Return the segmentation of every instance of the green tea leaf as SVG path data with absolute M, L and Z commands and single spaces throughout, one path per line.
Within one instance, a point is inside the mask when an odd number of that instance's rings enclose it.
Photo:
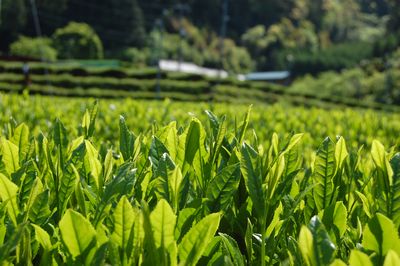
M 9 216 L 15 226 L 17 225 L 17 219 L 19 212 L 17 200 L 18 186 L 16 185 L 11 181 L 4 175 L 0 173 L 0 197 L 2 201 L 6 203 L 6 209 Z
M 135 219 L 135 213 L 131 205 L 125 195 L 120 200 L 116 207 L 112 216 L 114 224 L 114 228 L 113 232 L 111 236 L 111 240 L 117 245 L 123 249 L 121 250 L 126 250 L 128 245 L 128 241 L 132 231 Z
M 152 140 L 150 147 L 149 154 L 149 158 L 152 163 L 153 171 L 157 171 L 157 170 L 159 166 L 159 162 L 161 161 L 164 154 L 168 154 L 168 150 L 167 149 L 164 145 L 157 137 L 153 137 Z
M 340 137 L 336 144 L 335 149 L 335 153 L 336 169 L 341 169 L 344 161 L 348 155 L 348 151 L 347 150 L 345 141 L 343 137 Z
M 240 146 L 243 140 L 249 123 L 252 106 L 250 105 L 247 111 L 244 119 L 242 123 L 242 124 L 239 129 L 236 133 L 236 137 L 238 141 L 238 143 Z
M 386 256 L 383 266 L 396 266 L 400 265 L 400 259 L 399 254 L 392 250 L 389 250 Z
M 360 251 L 356 250 L 352 250 L 350 254 L 350 258 L 349 261 L 350 265 L 359 266 L 373 266 L 373 265 L 369 257 L 364 253 Z
M 320 211 L 324 209 L 330 205 L 332 198 L 334 190 L 333 182 L 333 178 L 335 173 L 335 148 L 334 144 L 330 138 L 326 138 L 318 150 L 316 159 L 314 165 L 313 179 L 316 185 L 313 190 L 314 198 L 317 209 Z
M 309 229 L 303 226 L 300 232 L 299 241 L 299 246 L 302 253 L 304 259 L 307 265 L 329 265 L 333 260 L 336 247 L 331 241 L 328 234 L 325 229 L 324 226 L 319 219 L 318 216 L 314 216 L 311 220 L 309 224 Z
M 376 216 L 371 219 L 365 229 L 364 228 L 362 243 L 363 247 L 368 250 L 375 251 L 379 256 L 384 257 L 388 252 L 391 249 L 395 251 L 400 255 L 400 241 L 397 230 L 391 220 L 385 216 L 377 212 Z
M 193 118 L 189 126 L 188 131 L 186 138 L 185 149 L 185 158 L 186 162 L 190 165 L 192 165 L 196 154 L 199 150 L 200 149 L 201 131 L 202 126 L 199 120 Z
M 207 246 L 213 238 L 218 228 L 220 220 L 220 213 L 215 213 L 207 216 L 194 225 L 184 237 L 178 247 L 178 253 L 180 261 L 180 265 L 195 265 L 201 257 Z
M 103 180 L 101 179 L 102 167 L 102 166 L 98 158 L 98 152 L 88 140 L 84 140 L 85 146 L 85 153 L 84 160 L 85 168 L 87 173 L 90 173 L 90 176 L 93 177 L 95 184 L 96 188 L 99 189 L 103 186 Z
M 174 170 L 170 171 L 168 171 L 168 185 L 170 193 L 170 200 L 176 213 L 177 209 L 178 210 L 180 198 L 181 185 L 182 185 L 183 178 L 181 170 L 179 166 L 176 166 Z
M 119 143 L 120 150 L 125 161 L 129 160 L 132 156 L 134 151 L 135 135 L 130 131 L 126 125 L 124 116 L 120 116 L 120 121 L 119 125 L 120 129 L 120 136 L 119 141 L 120 139 L 120 145 Z
M 390 205 L 390 213 L 388 213 L 389 218 L 391 218 L 396 226 L 396 228 L 400 228 L 400 153 L 397 153 L 390 161 L 391 166 L 393 170 L 393 184 L 391 188 L 390 199 L 389 197 Z
M 336 239 L 336 243 L 339 243 L 340 238 L 343 236 L 347 228 L 347 210 L 343 203 L 344 202 L 336 202 L 336 203 L 329 206 L 324 210 L 321 212 L 323 213 L 322 217 L 322 221 L 328 231 L 333 238 Z
M 233 238 L 226 234 L 220 233 L 222 245 L 223 245 L 223 253 L 229 258 L 232 263 L 232 265 L 239 266 L 244 266 L 245 262 L 242 255 L 237 243 Z
M 2 160 L 5 166 L 6 172 L 11 178 L 11 174 L 15 173 L 20 167 L 19 160 L 19 151 L 18 146 L 1 136 L 0 141 L 0 154 L 2 154 Z
M 316 256 L 314 253 L 313 240 L 313 236 L 311 232 L 306 226 L 302 226 L 301 231 L 300 229 L 299 242 L 298 240 L 300 250 L 302 254 L 304 260 L 308 266 L 310 266 L 317 265 Z
M 387 175 L 388 181 L 388 185 L 391 186 L 393 182 L 392 180 L 393 172 L 393 171 L 390 165 L 387 154 L 384 147 L 379 141 L 375 140 L 372 143 L 371 154 L 374 162 L 376 166 L 380 169 Z
M 157 248 L 161 247 L 166 250 L 175 240 L 174 237 L 174 233 L 176 222 L 176 217 L 172 209 L 166 200 L 162 199 L 158 203 L 155 208 L 150 215 L 150 219 L 154 236 L 155 244 Z
M 264 192 L 262 188 L 262 181 L 261 174 L 256 169 L 254 165 L 253 166 L 253 161 L 259 156 L 251 147 L 244 143 L 241 150 L 241 171 L 250 197 L 252 201 L 256 211 L 259 217 L 263 217 L 265 210 L 265 197 Z
M 285 148 L 284 152 L 286 153 L 290 151 L 300 142 L 304 135 L 303 133 L 299 133 L 301 134 L 296 134 L 292 136 L 289 142 Z
M 11 140 L 18 148 L 19 154 L 19 160 L 20 162 L 24 162 L 26 158 L 29 151 L 29 129 L 27 125 L 23 123 L 16 128 L 15 128 L 13 136 Z
M 339 259 L 335 259 L 330 265 L 331 266 L 347 266 L 347 264 L 343 262 L 343 261 Z
M 51 214 L 51 212 L 49 208 L 49 192 L 50 191 L 46 190 L 38 194 L 29 210 L 29 214 L 28 216 L 31 221 L 36 224 L 40 225 L 47 221 L 49 218 Z
M 44 250 L 49 251 L 51 250 L 53 246 L 49 235 L 46 231 L 39 226 L 34 224 L 31 225 L 34 227 L 35 233 L 35 238 L 43 248 Z
M 268 184 L 267 195 L 267 199 L 272 200 L 275 195 L 275 191 L 282 176 L 283 172 L 285 168 L 285 158 L 283 154 L 281 154 L 273 165 L 268 173 L 266 180 Z
M 60 217 L 62 216 L 67 206 L 69 200 L 75 188 L 76 184 L 79 180 L 79 174 L 74 165 L 73 164 L 69 164 L 65 170 L 61 178 L 61 183 L 59 188 L 58 197 L 58 212 Z
M 238 188 L 240 179 L 240 164 L 235 164 L 226 167 L 212 179 L 211 183 L 208 186 L 206 196 L 208 200 L 207 204 L 209 208 L 210 212 L 226 211 L 232 202 L 232 197 L 236 192 Z
M 177 158 L 178 150 L 178 133 L 176 127 L 176 121 L 172 121 L 172 122 L 167 125 L 169 126 L 164 127 L 162 132 L 159 137 L 161 141 L 167 149 L 170 156 L 174 162 Z
M 191 227 L 195 217 L 196 208 L 186 208 L 181 210 L 180 210 L 177 221 L 175 231 L 175 239 L 180 240 L 184 235 Z
M 82 127 L 84 131 L 85 139 L 92 137 L 95 127 L 95 123 L 98 110 L 98 103 L 96 100 L 91 108 L 90 113 L 87 109 L 83 117 L 82 122 Z
M 61 234 L 62 239 L 69 252 L 72 256 L 74 258 L 84 253 L 91 243 L 95 240 L 96 236 L 96 231 L 88 220 L 83 216 L 79 213 L 69 209 L 65 213 L 60 221 L 59 226 Z

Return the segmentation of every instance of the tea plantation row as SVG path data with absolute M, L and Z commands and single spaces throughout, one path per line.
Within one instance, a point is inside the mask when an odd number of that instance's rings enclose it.
M 282 106 L 254 106 L 252 110 L 242 104 L 237 106 L 122 100 L 104 101 L 89 106 L 85 100 L 73 99 L 0 95 L 0 120 L 2 128 L 0 142 L 0 258 L 3 264 L 39 265 L 139 265 L 393 265 L 400 264 L 400 155 L 398 150 L 400 122 L 398 115 L 351 109 L 329 111 Z

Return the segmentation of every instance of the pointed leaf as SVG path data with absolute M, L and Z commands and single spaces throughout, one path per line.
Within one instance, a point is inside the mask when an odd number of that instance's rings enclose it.
M 72 257 L 74 258 L 84 253 L 91 243 L 95 240 L 96 232 L 91 224 L 84 216 L 77 212 L 70 209 L 65 212 L 65 213 L 60 221 L 59 226 L 61 234 L 62 239 Z
M 17 200 L 18 186 L 16 185 L 5 176 L 4 175 L 0 173 L 0 197 L 2 201 L 6 203 L 6 209 L 9 216 L 16 227 L 17 224 L 17 219 L 19 212 Z
M 20 167 L 19 160 L 19 151 L 18 146 L 1 136 L 0 141 L 0 151 L 2 155 L 2 160 L 5 166 L 6 171 L 9 176 L 11 176 L 11 174 L 16 172 Z
M 342 165 L 344 161 L 348 155 L 348 151 L 347 150 L 345 141 L 343 137 L 340 137 L 336 144 L 335 149 L 335 153 L 336 169 L 338 169 L 342 168 Z
M 316 185 L 313 190 L 314 197 L 316 206 L 319 211 L 326 208 L 330 205 L 334 188 L 332 179 L 333 179 L 335 172 L 335 157 L 334 144 L 330 138 L 326 138 L 318 150 L 316 160 L 315 158 L 314 166 L 313 179 Z
M 43 229 L 39 226 L 34 224 L 31 225 L 34 227 L 35 233 L 35 238 L 43 248 L 45 251 L 49 251 L 52 249 L 52 245 L 49 234 Z
M 263 217 L 265 210 L 265 197 L 264 192 L 262 188 L 262 181 L 261 174 L 256 169 L 252 161 L 257 159 L 258 155 L 251 147 L 244 143 L 241 150 L 241 171 L 250 197 L 252 201 L 256 211 L 259 217 Z
M 366 254 L 361 252 L 361 251 L 356 250 L 352 250 L 350 254 L 350 258 L 349 261 L 350 265 L 359 266 L 373 266 L 373 265 L 370 259 Z
M 242 255 L 237 243 L 233 238 L 226 234 L 220 233 L 221 239 L 222 244 L 224 248 L 223 249 L 225 255 L 230 258 L 230 260 L 234 266 L 244 266 L 245 262 Z
M 389 185 L 391 186 L 392 185 L 392 181 L 393 171 L 390 165 L 387 154 L 384 147 L 379 141 L 375 140 L 372 142 L 371 154 L 374 162 L 376 166 L 384 172 L 387 176 Z
M 202 126 L 199 120 L 194 118 L 193 118 L 189 126 L 185 145 L 185 158 L 186 162 L 190 165 L 192 165 L 196 154 L 200 148 L 201 130 Z
M 240 164 L 236 164 L 225 167 L 218 175 L 216 175 L 208 186 L 207 192 L 206 194 L 208 201 L 207 203 L 211 212 L 225 211 L 229 206 L 232 202 L 232 197 L 236 192 L 238 188 L 240 179 Z
M 25 160 L 29 151 L 29 129 L 27 125 L 23 123 L 16 128 L 15 128 L 13 136 L 11 140 L 18 148 L 19 150 L 19 161 L 22 162 Z
M 382 257 L 386 255 L 391 248 L 399 254 L 400 254 L 400 241 L 397 230 L 391 220 L 385 216 L 377 212 L 376 216 L 371 219 L 365 229 L 364 228 L 362 243 L 363 247 L 368 250 L 375 251 L 378 255 Z
M 391 159 L 390 163 L 393 169 L 393 184 L 391 189 L 390 198 L 391 207 L 388 216 L 392 219 L 396 226 L 396 228 L 400 228 L 400 153 L 398 153 Z
M 323 213 L 322 217 L 322 221 L 324 225 L 332 237 L 333 235 L 335 240 L 336 238 L 336 243 L 338 243 L 340 239 L 344 234 L 347 228 L 347 210 L 343 203 L 344 202 L 336 202 L 336 203 L 329 206 L 324 210 L 321 212 Z
M 400 258 L 398 254 L 394 251 L 393 250 L 389 250 L 386 256 L 383 266 L 396 266 L 400 265 Z
M 34 223 L 40 225 L 44 223 L 50 217 L 51 213 L 50 209 L 49 208 L 49 192 L 50 191 L 46 190 L 38 194 L 33 203 L 32 206 L 29 211 L 29 219 Z
M 215 213 L 207 216 L 200 221 L 192 227 L 189 231 L 183 238 L 181 242 L 178 247 L 178 251 L 180 262 L 180 264 L 185 265 L 196 265 L 196 264 L 211 241 L 217 230 L 219 225 L 220 219 L 220 213 Z
M 302 254 L 304 260 L 308 266 L 314 265 L 318 265 L 317 264 L 314 252 L 313 243 L 313 237 L 311 232 L 306 226 L 302 226 L 299 237 L 299 247 Z
M 98 152 L 88 140 L 84 140 L 85 146 L 85 154 L 84 158 L 85 162 L 85 168 L 88 174 L 89 172 L 92 178 L 93 177 L 96 187 L 98 190 L 103 185 L 103 181 L 99 179 L 101 179 L 102 167 L 100 162 L 98 158 Z
M 130 131 L 126 125 L 124 117 L 120 116 L 120 125 L 119 123 L 120 131 L 120 150 L 125 161 L 126 161 L 132 157 L 134 149 L 135 138 L 134 134 Z
M 166 250 L 170 244 L 174 243 L 175 239 L 174 238 L 174 233 L 176 222 L 176 217 L 172 209 L 166 200 L 161 199 L 158 203 L 155 208 L 150 215 L 150 219 L 154 236 L 155 244 L 157 248 L 161 247 Z
M 120 200 L 116 207 L 112 216 L 114 224 L 114 230 L 111 236 L 111 240 L 125 251 L 127 249 L 128 241 L 132 231 L 135 219 L 135 213 L 131 205 L 125 195 Z

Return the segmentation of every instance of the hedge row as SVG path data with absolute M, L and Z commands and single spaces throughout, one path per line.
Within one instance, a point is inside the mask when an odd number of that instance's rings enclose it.
M 74 87 L 91 88 L 93 87 L 112 90 L 141 91 L 155 91 L 157 83 L 157 80 L 141 80 L 128 78 L 124 79 L 97 77 L 77 77 L 66 74 L 61 75 L 31 75 L 30 77 L 32 84 L 43 85 L 51 85 L 62 88 L 76 88 Z M 171 92 L 178 91 L 193 94 L 200 94 L 209 93 L 211 87 L 209 83 L 205 81 L 192 82 L 175 80 L 161 79 L 160 84 L 161 90 Z M 0 74 L 0 81 L 16 84 L 16 83 L 23 84 L 23 76 L 16 74 Z
M 147 79 L 155 79 L 158 72 L 156 68 L 146 68 L 139 70 L 133 70 L 125 68 L 92 68 L 72 66 L 64 66 L 55 64 L 35 63 L 29 63 L 30 73 L 35 75 L 56 74 L 68 74 L 74 76 L 100 76 L 105 77 L 124 78 Z M 21 63 L 0 62 L 0 72 L 5 72 L 10 73 L 21 74 L 23 64 Z M 162 77 L 166 77 L 166 73 L 162 73 Z

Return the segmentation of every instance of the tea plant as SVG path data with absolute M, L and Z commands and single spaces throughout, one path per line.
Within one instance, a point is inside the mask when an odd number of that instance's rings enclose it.
M 400 155 L 395 148 L 387 149 L 377 140 L 372 141 L 370 150 L 356 149 L 347 145 L 343 137 L 324 139 L 316 152 L 311 152 L 301 144 L 307 140 L 303 134 L 290 134 L 284 139 L 274 132 L 268 140 L 262 139 L 263 135 L 249 129 L 251 124 L 250 109 L 242 121 L 232 125 L 226 116 L 218 116 L 209 110 L 205 112 L 206 120 L 193 117 L 187 125 L 180 125 L 176 120 L 161 126 L 154 124 L 149 131 L 131 131 L 124 117 L 120 116 L 117 145 L 104 145 L 98 135 L 96 122 L 105 123 L 98 116 L 104 116 L 96 105 L 85 112 L 77 136 L 73 135 L 60 120 L 55 119 L 49 132 L 34 132 L 24 123 L 8 123 L 0 142 L 0 259 L 3 264 L 34 265 L 255 265 L 396 265 L 400 263 Z

